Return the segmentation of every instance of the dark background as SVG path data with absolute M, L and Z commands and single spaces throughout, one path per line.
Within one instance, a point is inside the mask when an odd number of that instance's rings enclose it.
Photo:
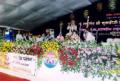
M 99 21 L 97 20 L 103 21 L 110 20 L 114 20 L 114 18 L 109 19 L 107 19 L 106 14 L 111 13 L 120 13 L 120 0 L 116 0 L 116 9 L 114 10 L 109 9 L 109 0 L 101 0 L 97 2 L 96 2 L 91 5 L 88 6 L 84 8 L 73 11 L 75 22 L 76 20 L 76 24 L 78 27 L 78 31 L 79 29 L 79 22 L 86 22 L 87 20 L 84 16 L 83 14 L 84 10 L 88 10 L 89 11 L 90 21 Z M 43 24 L 37 27 L 31 31 L 33 34 L 41 34 L 45 32 L 45 29 L 49 28 L 53 28 L 55 31 L 55 35 L 56 37 L 59 33 L 59 23 L 62 21 L 64 23 L 62 31 L 64 37 L 65 35 L 68 31 L 67 30 L 67 23 L 70 22 L 70 15 L 71 13 L 68 14 L 61 17 L 59 17 L 53 20 Z M 105 42 L 107 38 L 120 38 L 120 36 L 113 36 L 109 35 L 110 31 L 101 31 L 103 32 L 99 31 L 95 31 L 93 32 L 96 37 L 97 35 L 97 39 L 95 39 L 99 42 L 103 41 Z M 103 5 L 102 10 L 100 10 L 96 7 L 98 3 L 102 3 Z M 99 28 L 104 27 L 102 28 L 106 27 L 102 25 L 97 26 L 93 25 L 95 26 L 90 26 L 90 28 L 97 28 L 101 27 Z M 109 25 L 111 26 L 106 26 L 109 27 L 115 27 L 115 25 Z M 103 34 L 104 35 L 99 35 L 99 33 L 103 33 Z M 119 20 L 119 18 L 115 18 L 115 19 Z M 106 34 L 108 35 L 104 34 L 104 33 L 108 33 Z M 120 27 L 120 26 L 116 26 L 119 27 Z

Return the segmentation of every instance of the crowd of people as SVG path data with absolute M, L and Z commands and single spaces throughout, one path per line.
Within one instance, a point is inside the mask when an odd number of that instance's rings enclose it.
M 51 34 L 49 29 L 46 29 L 45 35 L 44 32 L 41 36 L 40 34 L 38 35 L 34 35 L 30 33 L 24 33 L 22 34 L 19 30 L 18 33 L 16 35 L 16 41 L 19 40 L 24 40 L 24 41 L 28 40 L 32 41 L 37 42 L 48 40 L 54 39 L 54 36 Z
M 17 34 L 15 34 L 14 41 L 20 40 L 24 40 L 24 41 L 28 40 L 36 42 L 44 41 L 53 39 L 58 38 L 62 38 L 62 39 L 66 38 L 70 40 L 81 41 L 82 40 L 80 35 L 79 32 L 83 32 L 83 39 L 84 37 L 85 41 L 88 41 L 95 40 L 95 36 L 89 31 L 91 30 L 85 29 L 83 30 L 85 31 L 78 31 L 77 25 L 75 24 L 75 20 L 71 20 L 68 24 L 66 28 L 67 28 L 68 32 L 64 38 L 62 35 L 62 29 L 63 23 L 60 23 L 60 32 L 58 36 L 56 37 L 54 37 L 54 33 L 53 32 L 51 33 L 50 29 L 46 29 L 44 33 L 42 34 L 37 35 L 33 35 L 33 34 L 28 32 L 24 33 L 21 31 L 17 31 Z M 11 37 L 8 36 L 13 36 L 11 34 L 13 33 L 8 34 L 10 33 L 8 32 L 6 32 L 6 39 L 11 41 Z M 13 41 L 13 38 L 12 39 Z
M 79 41 L 83 39 L 80 38 L 80 35 L 78 34 L 79 32 L 82 32 L 82 31 L 80 31 L 78 32 L 78 30 L 77 30 L 77 25 L 75 24 L 75 21 L 73 20 L 70 23 L 68 23 L 67 30 L 69 30 L 69 32 L 66 34 L 66 37 L 68 37 L 69 39 L 72 39 L 72 40 L 79 40 Z M 92 32 L 90 31 L 90 29 L 85 29 L 83 30 L 83 37 L 85 39 L 85 41 L 92 41 L 92 40 L 95 40 L 95 37 Z M 77 33 L 78 32 L 78 33 Z

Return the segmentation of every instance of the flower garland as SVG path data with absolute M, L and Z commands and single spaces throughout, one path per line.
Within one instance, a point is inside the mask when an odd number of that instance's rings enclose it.
M 43 55 L 43 50 L 40 46 L 39 44 L 35 44 L 33 45 L 32 45 L 29 51 L 32 55 L 37 55 L 38 57 L 38 62 L 37 60 L 38 64 L 37 62 L 38 65 L 37 65 L 39 69 L 40 65 L 41 67 Z
M 116 1 L 118 0 L 109 0 L 108 6 L 110 10 L 114 11 L 116 8 L 116 3 L 117 5 Z

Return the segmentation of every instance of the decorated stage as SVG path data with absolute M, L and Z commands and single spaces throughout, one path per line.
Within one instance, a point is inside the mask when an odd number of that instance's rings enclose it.
M 118 43 L 102 43 L 102 45 L 95 44 L 97 43 L 93 41 L 91 42 L 86 42 L 72 41 L 74 42 L 68 41 L 61 42 L 54 40 L 50 40 L 52 41 L 46 41 L 38 43 L 34 43 L 22 41 L 16 42 L 1 42 L 2 46 L 0 48 L 1 49 L 0 56 L 0 72 L 15 76 L 22 78 L 26 78 L 27 80 L 34 81 L 48 81 L 46 80 L 53 81 L 81 81 L 79 80 L 88 81 L 119 81 L 120 73 L 120 44 Z

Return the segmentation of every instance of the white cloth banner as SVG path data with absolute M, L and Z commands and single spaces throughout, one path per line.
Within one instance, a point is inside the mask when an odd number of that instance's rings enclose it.
M 10 69 L 17 72 L 31 75 L 34 75 L 37 68 L 37 56 L 27 55 L 22 54 L 8 53 L 9 63 L 10 63 L 9 66 L 10 64 Z

